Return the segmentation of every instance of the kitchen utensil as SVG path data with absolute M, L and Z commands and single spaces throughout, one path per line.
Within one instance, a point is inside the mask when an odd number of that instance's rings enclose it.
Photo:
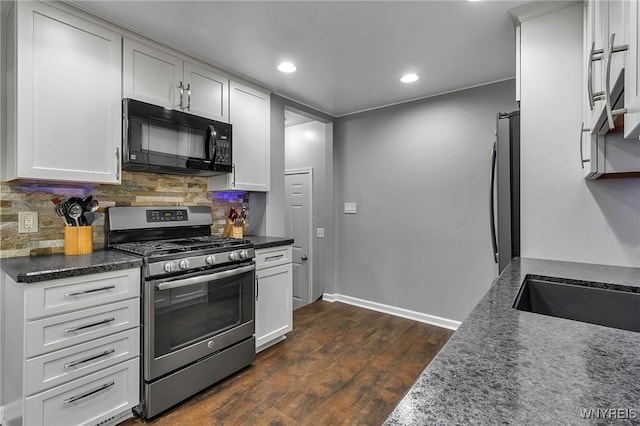
M 66 225 L 70 225 L 69 224 L 66 218 L 66 211 L 65 204 L 63 203 L 59 203 L 55 205 L 55 212 L 58 216 L 62 218 Z
M 75 222 L 76 226 L 80 226 L 80 223 L 78 219 L 80 218 L 83 212 L 83 210 L 80 204 L 74 202 L 74 203 L 70 204 L 68 208 L 68 216 L 72 218 Z
M 94 212 L 98 210 L 99 206 L 99 204 L 98 200 L 94 199 L 92 199 L 85 209 L 86 210 L 90 212 Z

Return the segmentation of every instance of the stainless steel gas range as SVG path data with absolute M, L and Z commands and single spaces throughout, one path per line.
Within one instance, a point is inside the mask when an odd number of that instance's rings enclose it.
M 254 317 L 255 276 L 254 249 L 249 240 L 211 237 L 212 216 L 210 207 L 112 207 L 107 210 L 107 244 L 109 248 L 141 256 L 143 260 L 142 297 L 142 401 L 136 413 L 145 418 L 153 417 L 212 384 L 251 364 L 255 358 Z

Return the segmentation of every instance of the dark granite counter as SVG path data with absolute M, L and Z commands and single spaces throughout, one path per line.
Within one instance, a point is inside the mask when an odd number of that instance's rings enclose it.
M 563 319 L 516 310 L 511 306 L 526 275 L 567 278 L 582 281 L 621 285 L 640 288 L 640 269 L 516 258 L 504 271 L 485 296 L 421 375 L 408 393 L 385 422 L 386 425 L 495 425 L 499 424 L 526 425 L 640 424 L 640 333 Z M 583 419 L 588 415 L 599 416 L 599 421 Z
M 255 249 L 261 249 L 282 246 L 293 244 L 294 240 L 291 238 L 273 237 L 248 235 L 243 237 L 243 238 L 251 240 L 253 244 Z
M 91 254 L 70 256 L 59 254 L 43 256 L 32 256 L 1 259 L 0 264 L 3 271 L 18 283 L 31 283 L 49 280 L 131 268 L 142 267 L 142 262 L 141 258 L 111 250 L 98 250 Z

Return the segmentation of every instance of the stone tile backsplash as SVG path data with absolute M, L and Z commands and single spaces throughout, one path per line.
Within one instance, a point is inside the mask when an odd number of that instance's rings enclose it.
M 112 185 L 26 181 L 0 182 L 0 258 L 58 253 L 64 253 L 64 222 L 55 214 L 53 198 L 84 197 L 92 194 L 100 203 L 99 213 L 104 213 L 105 208 L 111 206 L 158 206 L 162 205 L 211 206 L 214 224 L 211 231 L 215 235 L 222 235 L 225 217 L 231 206 L 241 209 L 243 205 L 248 209 L 249 194 L 244 192 L 208 192 L 206 177 L 180 176 L 122 171 L 122 185 Z M 30 234 L 18 234 L 18 215 L 19 211 L 38 211 L 39 232 Z M 93 235 L 94 249 L 105 248 L 104 216 L 94 223 Z

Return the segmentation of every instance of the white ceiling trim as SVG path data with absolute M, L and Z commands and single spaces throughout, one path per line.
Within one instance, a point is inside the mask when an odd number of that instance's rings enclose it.
M 334 117 L 339 118 L 362 113 L 390 107 L 403 104 L 422 100 L 454 93 L 472 89 L 502 82 L 507 81 L 513 80 L 517 77 L 514 76 L 485 83 L 482 83 L 465 87 L 437 93 L 424 96 L 394 103 L 392 103 L 380 106 L 340 115 Z M 515 96 L 514 101 L 515 103 Z

